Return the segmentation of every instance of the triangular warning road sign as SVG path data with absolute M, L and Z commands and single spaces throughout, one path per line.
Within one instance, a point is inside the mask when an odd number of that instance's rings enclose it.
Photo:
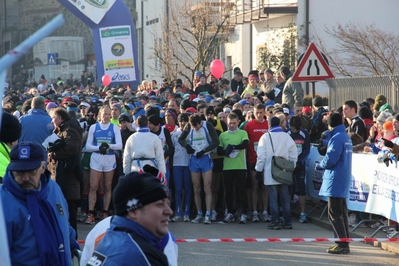
M 292 81 L 298 82 L 304 81 L 308 82 L 313 81 L 321 81 L 330 78 L 334 78 L 334 76 L 326 62 L 314 43 L 311 43 L 307 49 L 295 72 L 293 76 Z

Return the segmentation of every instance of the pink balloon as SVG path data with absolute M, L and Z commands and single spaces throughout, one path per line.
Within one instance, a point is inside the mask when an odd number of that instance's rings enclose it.
M 111 78 L 108 74 L 104 74 L 106 75 L 103 75 L 102 79 L 102 83 L 106 86 L 109 86 L 111 82 Z
M 224 72 L 224 64 L 221 60 L 217 59 L 216 59 L 212 61 L 210 65 L 210 70 L 213 76 L 217 78 L 218 79 L 222 77 Z

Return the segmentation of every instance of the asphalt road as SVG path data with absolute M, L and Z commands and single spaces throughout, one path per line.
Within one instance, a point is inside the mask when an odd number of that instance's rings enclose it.
M 347 255 L 333 255 L 325 253 L 326 249 L 335 243 L 325 242 L 286 243 L 254 242 L 234 242 L 232 243 L 179 243 L 179 265 L 188 265 L 192 266 L 201 265 L 210 265 L 214 266 L 223 265 L 235 266 L 250 265 L 252 266 L 279 265 L 399 265 L 399 256 L 368 244 L 358 242 L 351 243 L 351 253 Z M 333 235 L 331 231 L 310 223 L 306 224 L 301 224 L 294 221 L 292 230 L 267 230 L 267 223 L 249 223 L 244 225 L 236 224 L 220 224 L 216 223 L 209 225 L 185 223 L 173 223 L 168 226 L 177 239 L 220 238 L 312 238 L 320 237 L 332 239 Z M 82 224 L 78 224 L 79 239 L 84 239 L 87 234 L 93 226 Z

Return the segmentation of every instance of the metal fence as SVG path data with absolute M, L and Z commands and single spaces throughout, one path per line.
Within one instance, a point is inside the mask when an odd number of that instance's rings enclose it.
M 381 94 L 387 97 L 387 102 L 391 105 L 395 112 L 399 112 L 399 75 L 389 75 L 385 76 L 377 76 L 361 77 L 343 78 L 327 79 L 326 81 L 329 88 L 329 108 L 336 108 L 342 105 L 347 100 L 353 100 L 357 102 L 361 102 L 368 97 L 375 98 L 376 95 Z

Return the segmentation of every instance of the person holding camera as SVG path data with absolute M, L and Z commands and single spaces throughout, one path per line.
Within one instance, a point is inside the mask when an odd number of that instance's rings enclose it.
M 122 139 L 119 127 L 110 123 L 111 115 L 111 110 L 108 105 L 103 105 L 99 111 L 101 121 L 90 127 L 86 144 L 86 150 L 93 152 L 90 161 L 90 180 L 89 203 L 89 212 L 85 221 L 86 224 L 95 224 L 95 216 L 94 207 L 97 200 L 97 192 L 101 179 L 104 183 L 104 200 L 103 209 L 101 215 L 101 219 L 108 217 L 108 209 L 111 199 L 112 180 L 116 164 L 115 151 L 122 149 Z

